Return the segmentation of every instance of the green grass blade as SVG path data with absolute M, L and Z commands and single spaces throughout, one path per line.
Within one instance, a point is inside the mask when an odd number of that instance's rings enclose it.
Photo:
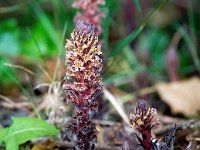
M 13 67 L 7 66 L 10 70 L 10 73 L 7 73 L 7 74 L 13 81 L 20 89 L 25 97 L 26 97 L 28 102 L 30 102 L 32 109 L 33 107 L 34 113 L 38 116 L 36 117 L 41 118 L 39 113 L 36 107 L 35 103 L 33 99 L 28 92 L 27 89 L 22 86 L 18 77 L 17 76 L 13 76 L 15 73 L 15 69 Z M 6 66 L 5 63 L 4 65 Z
M 142 11 L 141 7 L 140 2 L 139 0 L 132 0 L 132 1 L 134 4 L 140 16 L 142 15 Z
M 111 22 L 111 19 L 109 14 L 107 14 L 107 15 L 103 20 L 103 34 L 102 35 L 104 43 L 105 49 L 108 49 L 109 45 L 109 26 Z
M 58 41 L 60 41 L 58 32 L 56 32 L 55 27 L 54 27 L 45 13 L 37 3 L 33 2 L 33 5 L 32 3 L 31 7 L 35 14 L 41 24 L 41 25 L 48 35 L 52 42 L 53 43 L 54 43 L 56 49 L 58 50 L 60 45 L 59 44 L 60 42 Z
M 54 72 L 53 78 L 52 82 L 54 82 L 56 79 L 59 67 L 60 63 L 60 59 L 62 52 L 64 48 L 64 45 L 63 47 L 65 40 L 65 36 L 67 29 L 67 25 L 69 24 L 65 23 L 63 31 L 62 39 L 60 43 L 60 47 L 59 52 L 57 57 L 56 66 Z
M 177 30 L 183 38 L 188 46 L 190 52 L 193 59 L 195 65 L 199 73 L 200 73 L 200 62 L 197 51 L 195 47 L 194 41 L 190 38 L 190 36 L 184 28 L 180 25 L 175 25 L 175 26 Z
M 161 4 L 150 13 L 143 22 L 138 28 L 138 29 L 129 34 L 129 35 L 120 41 L 112 51 L 111 53 L 111 57 L 113 57 L 117 55 L 122 51 L 124 47 L 131 43 L 132 41 L 138 37 L 143 30 L 144 28 L 155 13 L 166 4 L 169 0 L 163 0 Z
M 44 68 L 47 68 L 47 65 L 44 54 L 43 54 L 38 42 L 37 41 L 36 37 L 33 35 L 31 30 L 28 26 L 27 31 L 28 31 L 30 35 L 33 40 L 34 44 L 35 43 L 37 51 L 38 51 L 38 54 L 41 59 L 41 62 L 39 62 L 43 65 L 41 66 L 44 66 Z
M 136 68 L 140 68 L 137 58 L 135 55 L 135 54 L 131 48 L 132 47 L 126 47 L 123 52 L 123 53 L 125 57 L 125 58 L 129 64 L 131 68 L 135 70 Z
M 142 26 L 140 27 L 136 30 L 129 34 L 127 37 L 120 41 L 112 51 L 110 55 L 112 56 L 110 57 L 113 57 L 117 55 L 122 51 L 124 47 L 131 43 L 134 39 L 138 37 L 139 34 L 143 31 L 144 27 L 145 26 Z

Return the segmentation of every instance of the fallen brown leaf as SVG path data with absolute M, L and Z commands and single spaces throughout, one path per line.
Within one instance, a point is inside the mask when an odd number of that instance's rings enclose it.
M 156 88 L 162 100 L 166 102 L 170 107 L 173 113 L 179 113 L 183 114 L 187 116 L 197 115 L 200 110 L 200 79 L 196 77 L 194 77 L 190 79 L 189 80 L 173 82 L 174 83 L 160 83 L 156 85 Z

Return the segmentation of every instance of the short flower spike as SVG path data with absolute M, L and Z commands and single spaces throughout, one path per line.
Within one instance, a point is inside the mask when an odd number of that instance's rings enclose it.
M 159 121 L 157 118 L 157 113 L 156 109 L 152 108 L 148 105 L 147 101 L 140 99 L 136 104 L 135 108 L 134 106 L 134 111 L 130 116 L 130 120 L 133 127 L 134 128 L 141 134 L 141 139 L 140 137 L 136 132 L 135 134 L 137 135 L 138 139 L 145 150 L 153 150 L 153 143 L 151 137 L 151 130 L 155 125 L 159 123 Z
M 140 99 L 136 104 L 135 109 L 134 107 L 134 112 L 130 115 L 131 123 L 134 127 L 135 128 L 140 131 L 145 128 L 146 129 L 151 130 L 152 127 L 159 123 L 159 120 L 157 118 L 157 110 L 153 108 L 150 108 L 148 104 L 145 100 Z

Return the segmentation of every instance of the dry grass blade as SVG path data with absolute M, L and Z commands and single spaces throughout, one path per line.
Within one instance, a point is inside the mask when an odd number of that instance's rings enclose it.
M 0 99 L 4 100 L 0 103 L 1 106 L 11 109 L 17 108 L 18 109 L 26 110 L 26 108 L 31 108 L 31 106 L 29 102 L 23 102 L 15 103 L 14 101 L 7 97 L 2 95 L 0 95 Z
M 15 68 L 20 69 L 32 75 L 35 75 L 35 73 L 28 69 L 22 66 L 12 64 L 4 63 L 5 66 L 11 67 Z
M 122 105 L 119 103 L 117 98 L 105 88 L 103 90 L 105 96 L 111 103 L 116 110 L 122 118 L 127 125 L 130 126 L 130 122 L 128 117 L 124 110 Z
M 41 83 L 37 85 L 32 89 L 39 89 L 43 87 L 48 87 L 52 85 L 49 83 Z

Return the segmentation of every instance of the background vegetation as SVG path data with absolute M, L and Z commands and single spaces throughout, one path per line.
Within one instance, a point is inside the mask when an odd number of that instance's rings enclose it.
M 191 107 L 184 106 L 186 111 L 180 110 L 172 105 L 181 105 L 181 102 L 171 103 L 165 97 L 159 86 L 157 88 L 158 83 L 163 82 L 169 85 L 174 82 L 189 81 L 195 76 L 199 76 L 200 70 L 199 44 L 200 30 L 200 1 L 196 0 L 151 0 L 147 1 L 143 0 L 106 0 L 105 5 L 101 6 L 101 10 L 106 14 L 102 22 L 103 33 L 100 38 L 103 44 L 102 48 L 104 56 L 104 70 L 102 74 L 104 85 L 113 95 L 120 98 L 119 103 L 123 108 L 128 117 L 132 107 L 138 98 L 143 98 L 149 100 L 152 105 L 164 116 L 177 117 L 184 119 L 199 118 L 200 105 L 195 112 L 190 111 Z M 36 116 L 46 119 L 50 118 L 50 112 L 55 109 L 51 102 L 51 98 L 59 101 L 64 100 L 64 96 L 60 94 L 62 90 L 60 84 L 62 84 L 65 71 L 65 53 L 64 46 L 66 38 L 69 38 L 74 26 L 73 19 L 77 11 L 72 6 L 72 0 L 28 0 L 24 1 L 20 0 L 5 0 L 0 2 L 0 104 L 0 126 L 5 127 L 11 124 L 11 116 Z M 120 110 L 116 113 L 117 108 L 112 106 L 105 95 L 105 102 L 104 119 L 114 121 L 119 121 L 126 120 L 126 118 L 121 119 L 120 115 Z M 192 87 L 183 88 L 180 93 L 187 91 L 193 91 L 193 88 L 199 89 L 199 84 L 196 84 Z M 200 103 L 198 99 L 198 101 L 192 101 L 193 105 Z M 196 99 L 198 94 L 190 93 Z M 69 106 L 67 112 L 71 111 Z M 168 91 L 167 87 L 164 91 Z M 50 93 L 50 97 L 46 96 Z

